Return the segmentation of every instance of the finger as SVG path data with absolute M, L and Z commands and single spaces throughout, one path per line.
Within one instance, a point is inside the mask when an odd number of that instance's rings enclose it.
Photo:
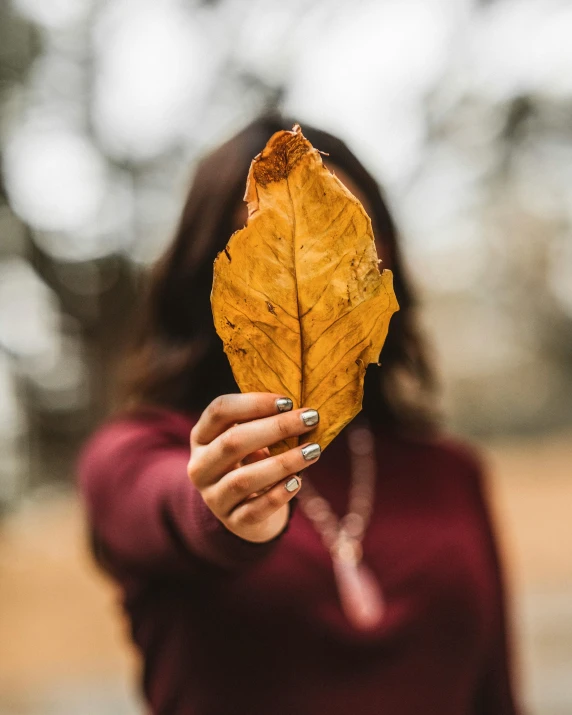
M 251 393 L 223 394 L 213 400 L 202 413 L 191 433 L 191 444 L 205 445 L 211 442 L 235 423 L 275 415 L 292 409 L 293 405 L 291 398 L 275 393 L 267 393 L 249 392 Z
M 268 447 L 255 451 L 247 455 L 239 462 L 233 465 L 233 469 L 265 459 L 271 455 Z M 188 475 L 192 482 L 199 488 L 203 486 L 200 477 L 200 469 L 196 468 L 197 459 L 195 455 L 194 460 L 188 462 Z
M 268 458 L 270 455 L 269 449 L 266 447 L 263 449 L 257 450 L 251 454 L 247 455 L 241 460 L 243 465 L 250 464 L 260 461 L 260 460 Z
M 214 440 L 208 445 L 201 448 L 201 453 L 197 456 L 200 466 L 199 486 L 203 488 L 216 481 L 233 469 L 235 464 L 251 453 L 290 438 L 298 436 L 313 429 L 319 420 L 318 411 L 301 408 L 288 413 L 263 418 L 240 424 L 236 424 Z
M 303 479 L 297 474 L 296 476 L 288 476 L 262 495 L 248 500 L 234 509 L 227 520 L 232 529 L 240 529 L 241 527 L 260 524 L 291 500 L 299 492 Z
M 227 518 L 232 511 L 242 502 L 255 494 L 263 493 L 288 476 L 295 475 L 311 464 L 318 460 L 320 455 L 319 449 L 314 451 L 312 459 L 305 459 L 304 454 L 312 443 L 306 444 L 292 449 L 285 452 L 236 469 L 228 473 L 221 479 L 204 490 L 203 496 L 208 502 L 210 508 L 220 518 Z
M 269 448 L 265 448 L 260 450 L 257 450 L 244 458 L 237 466 L 238 467 L 249 464 L 255 463 L 270 456 Z M 260 490 L 260 492 L 255 492 L 248 496 L 253 498 L 265 490 Z

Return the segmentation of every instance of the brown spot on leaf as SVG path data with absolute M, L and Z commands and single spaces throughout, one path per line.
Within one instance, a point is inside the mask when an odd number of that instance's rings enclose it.
M 274 134 L 262 152 L 255 157 L 252 169 L 255 181 L 262 186 L 287 178 L 293 168 L 303 156 L 312 150 L 312 146 L 302 134 L 299 126 L 295 125 L 292 131 L 281 131 Z
M 274 315 L 276 315 L 276 311 L 273 305 L 268 301 L 267 300 L 267 305 L 268 311 Z

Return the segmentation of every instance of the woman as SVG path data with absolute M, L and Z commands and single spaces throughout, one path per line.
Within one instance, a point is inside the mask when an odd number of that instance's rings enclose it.
M 121 586 L 134 640 L 144 657 L 143 687 L 153 713 L 185 715 L 510 715 L 517 712 L 512 693 L 502 579 L 483 488 L 482 466 L 472 450 L 439 433 L 428 412 L 433 381 L 412 317 L 413 299 L 402 268 L 394 226 L 375 181 L 343 143 L 326 133 L 304 127 L 304 136 L 327 155 L 327 164 L 363 203 L 373 223 L 378 253 L 392 273 L 400 311 L 393 316 L 380 367 L 370 364 L 365 378 L 363 410 L 323 452 L 303 439 L 319 416 L 311 404 L 296 409 L 280 395 L 261 393 L 240 394 L 214 327 L 210 305 L 213 259 L 247 217 L 242 200 L 249 164 L 274 132 L 292 125 L 277 118 L 261 118 L 203 160 L 197 170 L 174 242 L 153 273 L 142 330 L 128 369 L 128 409 L 91 439 L 80 460 L 80 478 L 98 558 Z M 266 448 L 286 436 L 301 436 L 301 446 L 272 458 Z

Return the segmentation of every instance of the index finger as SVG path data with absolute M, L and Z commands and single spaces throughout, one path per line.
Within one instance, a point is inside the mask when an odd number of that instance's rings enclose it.
M 274 415 L 283 412 L 292 410 L 293 403 L 291 398 L 275 393 L 270 393 L 248 392 L 250 393 L 235 393 L 221 395 L 213 400 L 202 413 L 191 433 L 191 444 L 206 445 L 236 423 Z

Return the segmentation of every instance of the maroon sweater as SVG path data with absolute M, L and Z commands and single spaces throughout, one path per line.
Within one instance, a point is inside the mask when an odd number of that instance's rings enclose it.
M 348 623 L 339 604 L 330 557 L 294 496 L 288 526 L 273 540 L 264 544 L 248 542 L 227 530 L 209 510 L 186 475 L 192 419 L 177 413 L 159 410 L 106 425 L 90 440 L 79 462 L 80 483 L 99 554 L 121 586 L 133 636 L 144 658 L 143 686 L 153 713 L 164 715 L 512 715 L 517 712 L 511 692 L 502 583 L 496 549 L 484 496 L 480 463 L 469 449 L 444 437 L 427 443 L 377 431 L 378 478 L 374 511 L 363 544 L 365 560 L 379 580 L 387 601 L 386 619 L 375 631 L 359 632 Z M 304 474 L 341 517 L 346 511 L 350 477 L 347 444 L 343 431 Z

